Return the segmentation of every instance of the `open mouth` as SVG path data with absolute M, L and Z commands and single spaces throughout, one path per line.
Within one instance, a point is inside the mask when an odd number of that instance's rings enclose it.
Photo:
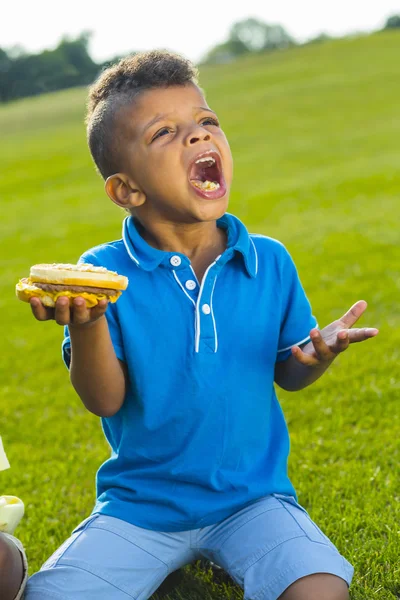
M 197 157 L 192 164 L 189 173 L 189 178 L 191 185 L 199 191 L 202 196 L 206 194 L 209 198 L 210 193 L 224 189 L 225 194 L 225 185 L 220 156 L 215 152 L 206 152 Z

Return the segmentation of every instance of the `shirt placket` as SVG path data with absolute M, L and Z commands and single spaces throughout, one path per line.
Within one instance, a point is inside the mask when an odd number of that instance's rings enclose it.
M 218 340 L 215 316 L 213 310 L 213 295 L 219 268 L 214 262 L 207 270 L 203 278 L 196 304 L 196 330 L 195 351 L 198 352 L 216 353 L 218 348 Z
M 218 340 L 215 316 L 213 310 L 213 295 L 218 273 L 220 268 L 216 261 L 207 268 L 200 286 L 192 267 L 190 265 L 186 268 L 174 269 L 173 274 L 182 291 L 192 303 L 194 308 L 195 330 L 195 352 L 198 353 L 204 352 L 209 353 L 213 353 L 217 352 L 218 346 Z M 171 257 L 171 264 L 176 267 L 180 266 L 179 257 Z

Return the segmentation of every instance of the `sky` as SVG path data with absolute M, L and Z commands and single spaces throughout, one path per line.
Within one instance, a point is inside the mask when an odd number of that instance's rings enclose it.
M 55 47 L 63 35 L 75 37 L 85 30 L 91 30 L 93 34 L 89 48 L 92 58 L 98 63 L 118 55 L 125 55 L 132 51 L 156 48 L 166 48 L 179 52 L 194 61 L 198 61 L 213 45 L 226 40 L 232 22 L 252 16 L 271 24 L 280 23 L 297 41 L 304 41 L 323 32 L 338 36 L 354 32 L 371 31 L 382 27 L 389 15 L 400 14 L 400 0 L 277 0 L 273 3 L 269 0 L 199 0 L 101 0 L 14 0 L 2 6 L 0 28 L 0 47 L 6 49 L 19 44 L 32 53 Z

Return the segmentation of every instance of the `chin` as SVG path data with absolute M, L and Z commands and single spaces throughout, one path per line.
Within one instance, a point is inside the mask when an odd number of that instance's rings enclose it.
M 213 201 L 208 199 L 207 204 L 202 205 L 195 210 L 196 216 L 198 220 L 204 222 L 215 221 L 222 217 L 226 212 L 228 208 L 229 201 L 228 197 L 219 199 Z

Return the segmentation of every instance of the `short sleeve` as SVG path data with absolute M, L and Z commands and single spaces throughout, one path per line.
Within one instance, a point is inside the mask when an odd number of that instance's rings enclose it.
M 282 302 L 280 331 L 276 361 L 279 362 L 286 360 L 291 354 L 291 350 L 292 346 L 307 343 L 310 339 L 309 333 L 312 328 L 318 327 L 316 319 L 313 315 L 310 304 L 300 281 L 296 267 L 288 251 L 284 249 L 281 265 Z
M 118 359 L 124 361 L 126 360 L 122 337 L 121 330 L 115 304 L 109 303 L 106 313 L 106 316 L 111 338 L 116 355 Z M 62 344 L 62 358 L 67 368 L 70 369 L 71 357 L 71 344 L 68 326 L 65 326 L 64 331 L 64 338 Z M 98 266 L 103 266 L 98 264 L 95 256 L 87 253 L 86 253 L 79 259 L 78 263 L 89 263 Z

